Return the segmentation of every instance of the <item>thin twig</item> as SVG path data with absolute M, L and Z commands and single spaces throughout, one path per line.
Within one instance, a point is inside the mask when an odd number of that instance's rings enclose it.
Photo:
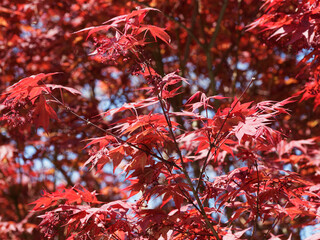
M 220 240 L 220 238 L 217 232 L 213 227 L 205 211 L 201 201 L 194 187 L 193 186 L 191 179 L 186 169 L 182 154 L 179 147 L 172 129 L 172 126 L 170 118 L 166 115 L 166 112 L 163 105 L 162 100 L 161 100 L 159 95 L 158 94 L 159 101 L 164 115 L 169 128 L 169 130 L 170 134 L 174 141 L 176 149 L 180 159 L 182 167 L 182 170 L 185 176 L 189 186 L 191 189 L 196 200 L 198 205 L 199 205 L 200 210 L 198 209 L 197 209 L 201 214 L 204 218 L 205 222 L 212 232 L 217 239 L 218 240 Z
M 271 226 L 271 228 L 269 228 L 269 229 L 264 236 L 266 238 L 274 228 L 280 219 L 279 217 L 276 217 L 273 222 Z
M 173 131 L 173 129 L 169 114 L 165 109 L 165 108 L 162 101 L 162 88 L 160 88 L 160 92 L 157 93 L 157 97 L 158 99 L 163 113 L 169 129 L 169 132 L 174 142 L 176 149 L 177 153 L 178 153 L 182 168 L 180 169 L 183 173 L 186 178 L 188 184 L 195 198 L 197 203 L 199 206 L 199 208 L 196 208 L 202 216 L 203 216 L 207 226 L 212 232 L 217 239 L 218 240 L 220 240 L 219 234 L 217 232 L 214 228 L 209 219 L 205 211 L 201 201 L 192 183 L 192 181 L 189 175 L 184 162 L 182 154 Z M 149 65 L 149 63 L 142 54 L 144 64 L 145 63 L 150 76 L 153 77 L 151 69 Z
M 229 116 L 235 107 L 241 99 L 246 91 L 247 91 L 252 83 L 255 79 L 256 78 L 252 78 L 251 80 L 236 102 L 235 103 L 230 109 L 227 114 L 216 136 L 213 142 L 210 146 L 208 153 L 206 157 L 203 165 L 201 170 L 198 182 L 196 189 L 196 192 L 198 192 L 199 188 L 200 185 L 202 180 L 202 176 L 204 172 L 208 162 L 208 158 L 213 147 L 215 147 L 216 148 L 215 153 L 216 154 L 218 147 L 217 149 L 218 138 Z
M 260 186 L 259 173 L 258 164 L 257 160 L 255 160 L 255 164 L 257 175 L 257 190 L 256 194 L 257 194 L 256 204 L 256 208 L 257 214 L 256 212 L 255 222 L 251 238 L 254 238 L 254 235 L 257 230 L 258 226 L 259 210 L 259 198 Z
M 149 152 L 127 141 L 126 141 L 115 135 L 109 131 L 102 128 L 90 121 L 91 120 L 86 119 L 70 109 L 70 107 L 69 107 L 64 104 L 51 93 L 49 92 L 47 92 L 56 102 L 62 106 L 69 112 L 78 118 L 85 122 L 89 125 L 91 125 L 101 131 L 115 138 L 118 142 L 125 143 L 131 147 L 132 147 L 143 152 L 152 156 L 160 160 L 170 164 L 178 168 L 179 169 L 181 169 L 178 165 L 173 162 L 167 161 L 166 160 L 151 152 L 152 151 Z

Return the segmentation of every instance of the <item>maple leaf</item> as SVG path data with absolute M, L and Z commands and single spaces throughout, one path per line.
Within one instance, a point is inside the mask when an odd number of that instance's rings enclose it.
M 7 88 L 4 94 L 8 94 L 4 102 L 4 104 L 10 100 L 13 100 L 21 98 L 25 98 L 29 96 L 31 100 L 33 103 L 43 90 L 43 87 L 45 87 L 44 82 L 43 84 L 44 78 L 54 75 L 59 74 L 57 71 L 56 73 L 52 73 L 46 74 L 42 73 L 25 78 L 22 79 L 18 82 Z
M 315 112 L 316 108 L 320 105 L 320 82 L 315 80 L 314 80 L 305 84 L 305 85 L 304 89 L 298 92 L 297 95 L 302 94 L 303 92 L 303 94 L 299 102 L 310 99 L 310 98 L 314 98 L 314 105 L 313 109 Z
M 295 100 L 291 100 L 295 97 L 290 97 L 280 102 L 274 101 L 265 101 L 257 103 L 256 107 L 264 112 L 268 113 L 272 113 L 274 115 L 281 113 L 288 114 L 288 109 L 284 108 L 284 105 L 286 105 L 297 101 Z
M 103 25 L 101 26 L 91 27 L 85 28 L 75 32 L 73 33 L 75 34 L 86 31 L 89 31 L 87 35 L 86 41 L 92 34 L 93 34 L 99 31 L 103 30 L 107 31 L 111 28 L 112 28 L 116 27 L 112 25 Z
M 32 209 L 33 211 L 44 210 L 51 206 L 52 203 L 54 202 L 52 198 L 46 196 L 46 192 L 45 191 L 44 196 L 39 199 L 35 201 L 30 203 L 31 204 L 35 204 L 34 208 Z
M 292 150 L 292 149 L 296 148 L 306 154 L 308 146 L 316 144 L 315 143 L 315 139 L 307 139 L 303 140 L 295 140 L 288 142 L 287 142 L 283 140 L 277 144 L 276 148 L 279 155 L 280 156 L 282 156 L 284 154 L 290 154 Z
M 120 146 L 118 147 L 117 147 L 109 151 L 108 156 L 112 161 L 113 163 L 113 172 L 115 172 L 115 170 L 117 167 L 121 162 L 122 161 L 125 154 L 125 150 L 124 146 Z
M 203 93 L 199 91 L 198 91 L 190 97 L 185 104 L 185 106 L 190 107 L 188 106 L 192 107 L 192 112 L 193 112 L 201 107 L 205 108 L 203 109 L 207 109 L 209 108 L 213 109 L 213 108 L 210 104 L 210 100 L 213 99 L 217 99 L 219 100 L 227 98 L 228 97 L 218 96 L 212 96 L 208 97 Z M 193 102 L 195 103 L 192 103 Z
M 138 16 L 139 18 L 139 23 L 141 23 L 144 18 L 149 11 L 156 11 L 160 12 L 161 11 L 155 8 L 148 7 L 146 8 L 138 9 L 133 11 L 129 14 L 127 14 L 115 17 L 103 23 L 107 23 L 112 22 L 115 24 L 121 23 L 122 22 L 126 22 L 130 20 L 130 18 L 134 18 Z
M 33 117 L 35 125 L 38 127 L 43 127 L 45 131 L 48 131 L 49 122 L 50 118 L 52 118 L 56 120 L 58 120 L 58 118 L 55 111 L 53 110 L 51 106 L 47 104 L 45 97 L 42 95 L 40 95 L 39 100 L 37 103 L 33 113 Z
M 159 101 L 157 97 L 150 97 L 152 98 L 148 98 L 132 103 L 126 103 L 121 106 L 121 107 L 108 110 L 107 112 L 106 112 L 100 114 L 105 117 L 107 116 L 111 116 L 122 111 L 129 110 L 133 110 L 135 113 L 136 109 L 147 107 L 155 104 Z
M 161 114 L 153 114 L 151 113 L 147 115 L 143 115 L 133 118 L 127 118 L 125 122 L 126 123 L 120 124 L 120 122 L 116 128 L 120 128 L 121 134 L 121 135 L 130 134 L 139 129 L 144 127 L 148 127 L 152 126 L 157 127 L 167 127 L 167 122 L 165 116 Z M 172 125 L 175 129 L 179 124 L 173 121 L 172 120 Z
M 170 39 L 169 35 L 162 28 L 152 25 L 141 25 L 141 23 L 149 11 L 160 11 L 153 8 L 145 8 L 132 11 L 131 13 L 115 17 L 103 23 L 107 25 L 93 27 L 89 27 L 76 32 L 77 33 L 85 31 L 89 31 L 87 37 L 87 39 L 93 34 L 102 30 L 107 31 L 112 28 L 115 32 L 115 33 L 113 38 L 105 37 L 100 40 L 95 39 L 96 43 L 98 46 L 95 51 L 89 55 L 98 55 L 105 59 L 112 59 L 113 61 L 121 56 L 127 56 L 129 49 L 138 59 L 139 57 L 138 50 L 136 50 L 136 46 L 143 46 L 147 43 L 144 41 L 145 37 L 141 40 L 138 40 L 138 35 L 143 32 L 150 32 L 156 42 L 158 37 L 160 39 L 169 45 Z M 122 31 L 119 26 L 124 25 Z
M 287 44 L 291 44 L 304 37 L 310 45 L 313 41 L 315 36 L 314 27 L 308 20 L 309 16 L 305 15 L 300 21 L 299 25 L 285 25 L 280 28 L 273 33 L 269 38 L 273 37 L 278 36 L 277 41 L 286 36 L 289 34 L 292 34 L 292 38 L 288 42 Z
M 131 217 L 126 214 L 131 207 L 130 204 L 119 201 L 115 201 L 103 205 L 99 208 L 95 208 L 83 205 L 77 205 L 73 206 L 69 205 L 61 205 L 55 210 L 46 212 L 43 216 L 38 216 L 43 219 L 39 225 L 45 233 L 47 237 L 53 237 L 58 233 L 51 230 L 54 228 L 60 227 L 59 225 L 65 226 L 67 230 L 66 232 L 67 236 L 71 236 L 67 239 L 76 239 L 90 236 L 95 236 L 95 237 L 113 233 L 121 229 L 123 231 L 129 234 L 132 229 L 128 220 Z M 102 228 L 105 232 L 101 233 Z
M 94 144 L 100 143 L 99 144 L 99 148 L 101 149 L 108 145 L 108 144 L 113 142 L 117 142 L 117 141 L 115 137 L 110 135 L 106 135 L 106 136 L 95 138 L 88 139 L 90 142 L 87 144 L 86 145 L 83 149 L 84 149 Z
M 251 229 L 251 227 L 250 227 L 246 229 L 244 229 L 244 230 L 233 233 L 232 234 L 231 228 L 229 229 L 227 234 L 223 236 L 223 240 L 236 240 L 240 239 L 243 234 L 247 231 Z
M 259 137 L 256 135 L 260 133 L 259 128 L 265 127 L 266 124 L 270 123 L 270 119 L 267 119 L 272 116 L 269 114 L 265 114 L 263 115 L 246 117 L 244 122 L 239 122 L 239 124 L 233 128 L 233 130 L 240 144 L 240 142 L 244 135 L 254 136 Z
M 53 84 L 45 84 L 46 87 L 52 89 L 52 90 L 57 89 L 62 89 L 66 90 L 71 93 L 74 94 L 82 95 L 83 94 L 79 91 L 75 89 L 70 87 L 66 87 L 61 85 Z
M 251 30 L 254 28 L 258 27 L 262 29 L 261 31 L 271 30 L 274 33 L 268 38 L 279 37 L 275 40 L 278 41 L 282 38 L 286 37 L 290 40 L 285 44 L 291 44 L 301 39 L 305 39 L 309 46 L 311 46 L 317 36 L 316 26 L 317 18 L 314 14 L 318 12 L 318 6 L 315 4 L 309 4 L 309 0 L 297 6 L 293 14 L 289 14 L 284 12 L 280 6 L 284 9 L 290 6 L 290 1 L 266 1 L 263 7 L 265 13 L 259 18 L 249 25 L 247 30 Z
M 165 90 L 168 86 L 172 85 L 177 84 L 175 83 L 183 82 L 187 84 L 188 85 L 190 85 L 187 80 L 188 79 L 186 79 L 182 77 L 177 74 L 177 71 L 173 72 L 167 74 L 162 78 L 162 82 L 165 83 L 164 88 Z
M 59 201 L 64 200 L 66 204 L 76 203 L 79 204 L 83 201 L 89 203 L 101 203 L 101 202 L 97 200 L 95 191 L 91 192 L 90 192 L 86 189 L 82 187 L 75 187 L 68 189 L 62 187 L 57 190 L 58 191 L 51 193 L 47 193 L 45 190 L 42 196 L 42 197 L 35 201 L 29 204 L 35 204 L 34 209 L 33 207 L 32 211 L 38 211 L 47 209 L 52 206 L 56 205 Z
M 168 45 L 170 46 L 170 40 L 171 42 L 170 36 L 166 33 L 164 28 L 162 28 L 152 25 L 141 25 L 138 30 L 138 34 L 143 32 L 148 33 L 146 32 L 150 32 L 156 42 L 158 37 L 160 39 Z

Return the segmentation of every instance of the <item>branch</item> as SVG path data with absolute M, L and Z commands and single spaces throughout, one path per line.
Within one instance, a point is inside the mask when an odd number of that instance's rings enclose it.
M 158 99 L 163 113 L 169 129 L 169 132 L 174 142 L 176 150 L 179 156 L 179 158 L 181 162 L 182 168 L 179 169 L 182 171 L 186 178 L 188 184 L 194 196 L 199 207 L 200 208 L 196 208 L 202 216 L 203 216 L 207 226 L 210 229 L 217 240 L 220 240 L 219 234 L 217 232 L 214 228 L 209 219 L 205 211 L 201 201 L 192 183 L 192 181 L 189 175 L 184 162 L 183 157 L 175 136 L 173 132 L 173 129 L 171 121 L 169 115 L 166 110 L 163 104 L 161 96 L 162 96 L 162 88 L 160 88 L 160 92 L 157 92 L 157 97 Z M 148 70 L 151 77 L 153 77 L 149 64 L 149 62 L 145 59 L 143 55 L 142 56 L 143 58 Z
M 186 41 L 184 55 L 181 64 L 181 69 L 183 76 L 184 74 L 184 70 L 186 63 L 188 57 L 190 52 L 191 36 L 190 34 L 189 34 Z M 194 0 L 194 10 L 192 15 L 190 31 L 193 31 L 195 26 L 197 14 L 198 12 L 198 4 L 197 0 Z
M 169 130 L 170 134 L 174 141 L 176 149 L 180 159 L 182 167 L 182 171 L 186 178 L 188 184 L 192 191 L 195 198 L 200 209 L 201 210 L 197 209 L 204 218 L 204 219 L 206 223 L 207 227 L 209 227 L 213 234 L 217 239 L 217 240 L 221 240 L 217 232 L 213 227 L 205 211 L 201 201 L 194 187 L 193 186 L 191 179 L 186 169 L 186 168 L 181 151 L 179 147 L 172 129 L 172 126 L 171 121 L 165 110 L 163 105 L 162 100 L 158 94 L 158 98 L 164 115 L 169 128 Z M 160 94 L 161 96 L 161 91 Z
M 239 30 L 240 23 L 241 17 L 240 12 L 240 8 L 242 1 L 243 0 L 238 0 L 237 9 L 237 21 L 235 25 L 235 27 L 238 27 L 234 30 L 236 30 L 237 37 L 236 42 L 236 48 L 235 63 L 232 76 L 232 82 L 230 90 L 231 94 L 232 92 L 231 96 L 234 96 L 235 92 L 236 84 L 236 82 L 239 76 L 238 66 L 239 56 L 239 45 L 242 34 L 242 30 Z
M 255 79 L 256 78 L 252 78 L 251 80 L 236 102 L 230 109 L 227 114 L 213 142 L 210 146 L 208 153 L 206 157 L 203 165 L 201 170 L 198 182 L 196 189 L 196 192 L 198 192 L 200 185 L 202 181 L 202 176 L 204 172 L 208 162 L 208 158 L 213 147 L 215 147 L 215 153 L 214 153 L 215 155 L 218 149 L 216 145 L 217 145 L 218 141 L 218 137 L 219 137 L 224 126 L 231 113 L 235 107 L 241 99 L 246 91 L 247 91 L 252 83 Z
M 257 230 L 258 226 L 259 210 L 259 199 L 260 185 L 259 174 L 258 163 L 256 159 L 255 161 L 255 165 L 257 173 L 257 190 L 256 195 L 257 193 L 256 206 L 256 211 L 257 211 L 255 219 L 255 224 L 253 230 L 252 235 L 251 237 L 253 238 L 255 233 Z
M 209 77 L 212 83 L 212 95 L 215 95 L 215 88 L 214 79 L 215 77 L 212 69 L 213 61 L 211 51 L 211 49 L 214 45 L 216 41 L 220 28 L 221 22 L 226 10 L 228 4 L 228 0 L 224 0 L 223 5 L 221 10 L 217 21 L 215 30 L 209 43 L 204 50 L 205 50 L 206 57 L 207 61 L 207 65 Z
M 147 151 L 133 144 L 122 139 L 116 135 L 115 135 L 109 131 L 104 129 L 93 123 L 90 120 L 86 119 L 70 109 L 71 108 L 67 106 L 54 96 L 52 93 L 48 92 L 49 95 L 59 104 L 64 107 L 67 111 L 71 113 L 78 118 L 85 122 L 89 125 L 91 125 L 96 128 L 105 133 L 113 137 L 119 142 L 124 143 L 134 148 L 152 156 L 160 160 L 160 161 L 164 161 L 176 167 L 180 170 L 182 169 L 176 164 L 176 163 L 168 161 L 162 158 L 150 151 L 150 152 Z
M 180 43 L 179 33 L 178 28 L 176 28 L 177 36 L 178 49 L 179 53 L 177 55 L 179 56 L 180 66 L 181 71 L 180 75 L 183 76 L 185 75 L 186 64 L 190 53 L 190 47 L 191 41 L 192 39 L 190 34 L 188 34 L 185 44 L 183 56 L 182 55 L 182 51 L 180 51 L 180 49 L 182 50 L 182 47 Z M 182 96 L 180 95 L 176 95 L 178 96 L 173 97 L 171 101 L 171 103 L 175 112 L 177 112 L 181 111 L 180 106 L 182 102 Z M 198 13 L 198 4 L 197 0 L 194 0 L 194 8 L 191 20 L 191 24 L 190 31 L 193 32 L 195 27 L 197 15 Z M 177 122 L 184 128 L 184 125 L 181 117 L 179 115 L 177 118 Z M 181 82 L 177 84 L 179 86 L 183 86 Z
M 228 0 L 224 0 L 223 5 L 218 18 L 216 25 L 215 32 L 214 32 L 212 37 L 208 46 L 209 50 L 212 48 L 215 43 L 217 37 L 220 29 L 221 22 L 226 10 L 228 4 Z

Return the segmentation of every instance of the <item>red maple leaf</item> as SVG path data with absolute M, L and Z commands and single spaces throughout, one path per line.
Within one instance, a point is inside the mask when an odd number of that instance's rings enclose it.
M 49 122 L 50 118 L 52 118 L 56 120 L 58 120 L 58 118 L 55 111 L 53 110 L 51 106 L 47 104 L 45 97 L 42 95 L 40 95 L 39 100 L 36 104 L 36 106 L 34 110 L 33 115 L 34 122 L 37 127 L 43 127 L 45 131 L 48 131 Z

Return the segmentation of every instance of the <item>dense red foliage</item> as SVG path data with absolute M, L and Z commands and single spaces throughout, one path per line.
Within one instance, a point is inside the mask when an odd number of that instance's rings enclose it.
M 252 0 L 225 1 L 115 1 L 35 1 L 31 3 L 4 0 L 0 10 L 0 40 L 1 68 L 0 194 L 1 204 L 0 239 L 211 239 L 224 240 L 247 239 L 302 239 L 305 226 L 313 226 L 319 222 L 320 202 L 320 143 L 319 120 L 320 91 L 318 50 L 319 44 L 319 18 L 320 2 L 315 0 L 293 1 L 269 0 L 257 5 Z M 319 239 L 319 234 L 314 234 L 307 239 Z

